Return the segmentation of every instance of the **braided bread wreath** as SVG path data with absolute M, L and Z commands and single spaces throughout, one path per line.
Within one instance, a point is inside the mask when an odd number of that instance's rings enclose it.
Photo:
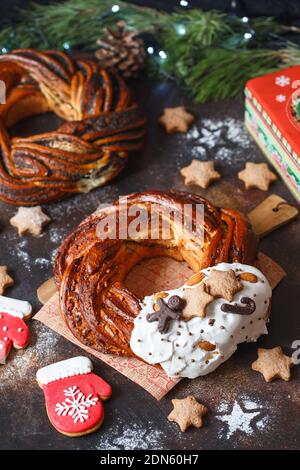
M 87 60 L 73 60 L 65 54 L 57 51 L 42 52 L 30 49 L 21 49 L 0 56 L 0 78 L 6 85 L 6 103 L 0 106 L 0 142 L 2 153 L 0 160 L 0 199 L 8 203 L 20 205 L 35 205 L 59 199 L 72 193 L 85 192 L 104 184 L 115 176 L 123 169 L 130 151 L 138 150 L 143 142 L 145 120 L 137 106 L 132 101 L 128 87 L 120 77 L 109 73 L 95 62 Z M 23 118 L 51 111 L 68 122 L 55 131 L 24 138 L 10 138 L 6 130 Z
M 147 209 L 147 214 L 157 212 L 161 214 L 181 211 L 184 204 L 204 204 L 204 241 L 188 228 L 184 228 L 182 237 L 174 237 L 168 240 L 158 239 L 150 239 L 148 229 L 131 239 L 118 239 L 119 228 L 118 224 L 114 239 L 100 238 L 96 226 L 107 217 L 113 217 L 118 222 L 122 220 L 123 200 L 99 210 L 87 218 L 67 237 L 58 250 L 55 265 L 55 279 L 60 291 L 60 308 L 67 325 L 75 337 L 84 344 L 98 351 L 125 356 L 139 356 L 148 362 L 155 363 L 141 353 L 136 345 L 146 344 L 149 348 L 157 343 L 157 322 L 149 323 L 145 317 L 153 308 L 153 297 L 151 302 L 139 299 L 121 283 L 129 271 L 142 259 L 151 257 L 166 256 L 185 262 L 196 272 L 213 265 L 224 266 L 224 262 L 236 267 L 236 271 L 246 271 L 262 281 L 254 284 L 257 306 L 261 301 L 262 305 L 253 316 L 261 317 L 270 303 L 271 290 L 265 277 L 255 268 L 240 263 L 253 263 L 256 256 L 257 240 L 249 225 L 241 215 L 233 210 L 214 207 L 209 201 L 197 195 L 175 191 L 167 193 L 161 192 L 148 192 L 133 194 L 126 197 L 127 209 L 129 215 L 131 206 Z M 265 322 L 254 323 L 253 335 L 257 337 L 265 332 Z M 134 335 L 135 325 L 139 320 L 142 327 L 138 331 L 138 335 Z M 143 340 L 139 339 L 152 331 L 155 337 Z M 250 296 L 254 287 L 247 282 L 246 291 Z M 249 323 L 249 317 L 245 315 L 231 315 L 236 318 L 240 317 Z M 176 232 L 175 221 L 171 221 L 172 230 Z M 136 340 L 134 350 L 131 340 L 135 336 Z M 197 318 L 187 322 L 180 322 L 186 324 L 201 319 Z M 140 314 L 148 304 L 148 311 Z M 193 225 L 195 222 L 195 210 L 193 210 Z M 128 224 L 132 221 L 128 215 Z

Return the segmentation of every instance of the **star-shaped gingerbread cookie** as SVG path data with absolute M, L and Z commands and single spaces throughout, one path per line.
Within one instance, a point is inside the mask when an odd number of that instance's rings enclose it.
M 260 189 L 264 191 L 268 191 L 270 183 L 277 180 L 277 176 L 273 172 L 269 170 L 268 165 L 265 163 L 255 164 L 257 163 L 247 162 L 244 170 L 239 172 L 238 176 L 240 180 L 244 181 L 246 189 L 255 188 Z
M 193 160 L 189 166 L 185 167 L 180 170 L 181 174 L 185 177 L 185 185 L 196 185 L 204 189 L 206 189 L 211 183 L 220 179 L 221 175 L 214 169 L 214 165 L 213 161 L 205 161 Z
M 280 378 L 285 381 L 289 381 L 291 377 L 291 373 L 290 368 L 295 364 L 292 358 L 284 354 L 281 347 L 274 347 L 276 348 L 268 349 L 258 348 L 258 359 L 252 363 L 252 369 L 259 372 L 263 375 L 266 382 L 270 382 L 276 378 Z
M 33 235 L 37 236 L 41 234 L 44 227 L 46 225 L 52 220 L 45 214 L 43 212 L 40 206 L 35 207 L 19 207 L 19 208 L 15 216 L 10 219 L 10 224 L 18 229 L 18 234 L 21 236 L 26 233 L 30 233 Z
M 168 420 L 172 422 L 176 422 L 179 426 L 182 432 L 184 432 L 191 426 L 198 428 L 202 427 L 202 417 L 208 412 L 207 407 L 201 404 L 196 400 L 194 396 L 189 396 L 184 399 L 172 399 L 173 408 L 172 412 L 168 416 Z
M 235 294 L 243 288 L 242 284 L 236 277 L 235 272 L 231 269 L 227 271 L 221 271 L 214 268 L 210 273 L 208 277 L 204 281 L 207 287 L 210 294 L 214 297 L 220 297 L 225 299 L 230 302 L 233 300 Z
M 193 288 L 188 288 L 184 290 L 183 298 L 186 302 L 185 308 L 183 309 L 183 313 L 182 317 L 185 319 L 189 319 L 196 316 L 203 318 L 206 316 L 206 306 L 214 300 L 213 296 L 206 292 L 206 285 L 202 282 L 197 286 Z
M 194 122 L 195 118 L 191 113 L 187 112 L 183 106 L 179 106 L 172 108 L 165 108 L 162 116 L 160 117 L 159 122 L 161 124 L 165 127 L 167 133 L 172 133 L 181 132 L 186 133 L 190 125 Z
M 5 289 L 8 287 L 12 286 L 14 283 L 14 281 L 12 277 L 7 274 L 7 266 L 0 266 L 0 295 L 3 295 Z

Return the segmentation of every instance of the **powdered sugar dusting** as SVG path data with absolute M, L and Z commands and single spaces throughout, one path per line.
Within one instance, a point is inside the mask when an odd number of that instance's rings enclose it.
M 245 158 L 244 150 L 250 148 L 253 143 L 241 120 L 228 117 L 222 120 L 210 119 L 202 119 L 200 123 L 192 127 L 187 134 L 180 137 L 182 146 L 186 143 L 187 149 L 190 153 L 192 158 L 198 158 L 202 160 L 209 159 L 213 159 L 218 162 L 223 162 L 230 166 L 234 162 L 243 162 Z
M 45 258 L 40 257 L 35 259 L 34 264 L 47 267 L 49 266 L 51 262 L 50 260 Z
M 103 434 L 101 440 L 96 447 L 97 450 L 139 450 L 154 449 L 158 450 L 163 448 L 162 445 L 163 432 L 150 426 L 146 429 L 140 425 L 135 423 L 129 425 L 118 423 L 114 428 L 114 434 L 107 437 Z
M 51 330 L 36 322 L 30 322 L 29 326 L 31 333 L 31 342 L 29 346 L 23 350 L 14 351 L 12 350 L 5 365 L 1 366 L 1 371 L 0 390 L 6 386 L 14 389 L 18 389 L 23 387 L 25 383 L 35 384 L 35 376 L 37 369 L 48 363 L 56 362 L 56 355 L 55 351 L 59 336 Z M 32 334 L 33 329 L 36 334 Z
M 259 401 L 255 401 L 251 398 L 244 396 L 230 404 L 222 401 L 218 407 L 218 413 L 216 417 L 218 420 L 223 422 L 224 424 L 220 429 L 217 437 L 229 439 L 237 433 L 243 433 L 241 434 L 252 435 L 256 430 L 264 431 L 271 426 L 271 416 L 268 415 L 266 410 Z
M 30 265 L 30 256 L 26 248 L 27 248 L 28 243 L 27 242 L 28 238 L 23 238 L 18 241 L 17 240 L 15 244 L 11 254 L 16 256 L 18 259 L 29 272 L 31 270 Z
M 50 230 L 50 239 L 52 243 L 57 244 L 61 243 L 65 237 L 67 232 L 69 231 L 64 228 L 56 228 Z

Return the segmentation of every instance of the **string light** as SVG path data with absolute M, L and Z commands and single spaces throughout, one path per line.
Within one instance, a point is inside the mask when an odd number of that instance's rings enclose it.
M 1 54 L 2 53 L 4 54 L 8 52 L 7 48 L 3 47 L 1 50 Z
M 64 42 L 66 43 L 63 43 L 63 48 L 66 50 L 70 50 L 70 44 L 68 42 Z
M 158 54 L 162 60 L 165 60 L 167 57 L 167 53 L 166 55 L 165 51 L 161 50 L 158 52 Z
M 177 24 L 176 29 L 179 35 L 185 35 L 186 33 L 186 27 L 183 25 L 178 25 Z
M 182 7 L 187 7 L 189 4 L 190 3 L 186 0 L 180 0 L 180 2 L 179 2 Z
M 244 38 L 247 40 L 251 39 L 253 35 L 252 33 L 248 32 L 247 31 L 244 35 Z
M 120 10 L 120 6 L 116 4 L 111 7 L 111 11 L 114 13 L 116 13 Z
M 245 23 L 247 23 L 249 20 L 249 18 L 245 16 L 241 18 L 241 21 Z
M 150 46 L 146 48 L 148 49 L 147 50 L 148 54 L 152 55 L 154 52 L 154 48 L 151 46 Z

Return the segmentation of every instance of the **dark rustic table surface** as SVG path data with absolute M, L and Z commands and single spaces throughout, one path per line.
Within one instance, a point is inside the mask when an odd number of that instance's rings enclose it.
M 113 397 L 105 404 L 106 416 L 102 428 L 90 436 L 74 439 L 61 435 L 50 425 L 45 410 L 43 393 L 35 381 L 35 374 L 38 368 L 55 361 L 61 360 L 83 353 L 80 349 L 35 320 L 30 321 L 31 343 L 25 350 L 11 353 L 7 364 L 0 367 L 0 449 L 229 449 L 233 448 L 296 449 L 300 447 L 300 367 L 294 367 L 291 382 L 278 381 L 266 383 L 260 374 L 251 370 L 250 364 L 256 357 L 257 346 L 270 347 L 281 345 L 288 354 L 292 352 L 291 343 L 300 338 L 299 293 L 300 277 L 300 218 L 261 240 L 260 249 L 281 265 L 288 275 L 275 290 L 269 335 L 260 338 L 257 344 L 243 344 L 232 358 L 210 375 L 190 381 L 184 379 L 164 398 L 158 402 L 142 389 L 113 369 L 94 358 L 95 370 L 113 386 Z M 194 186 L 191 190 L 205 195 L 218 205 L 229 206 L 247 213 L 269 194 L 258 190 L 245 191 L 236 174 L 248 160 L 259 162 L 265 159 L 243 127 L 243 99 L 198 106 L 191 104 L 173 84 L 144 82 L 133 84 L 138 98 L 144 105 L 149 120 L 146 147 L 140 154 L 132 156 L 125 171 L 108 186 L 43 207 L 53 220 L 40 238 L 29 236 L 19 237 L 9 222 L 16 208 L 0 203 L 0 265 L 8 265 L 10 274 L 15 278 L 15 286 L 6 291 L 6 295 L 30 301 L 36 312 L 40 306 L 36 296 L 36 288 L 52 275 L 52 262 L 57 248 L 66 234 L 101 203 L 112 201 L 120 195 L 150 189 L 185 189 L 179 168 L 189 163 L 193 157 L 201 159 L 213 158 L 224 178 L 204 192 Z M 166 418 L 171 409 L 171 399 L 184 397 L 191 393 L 210 408 L 202 430 L 191 429 L 183 435 L 175 424 L 168 422 Z M 156 124 L 164 106 L 187 104 L 197 115 L 196 124 L 188 134 L 168 135 Z M 55 127 L 58 121 L 47 114 L 19 124 L 12 132 L 23 135 Z M 291 201 L 292 197 L 280 179 L 271 187 L 271 191 Z

